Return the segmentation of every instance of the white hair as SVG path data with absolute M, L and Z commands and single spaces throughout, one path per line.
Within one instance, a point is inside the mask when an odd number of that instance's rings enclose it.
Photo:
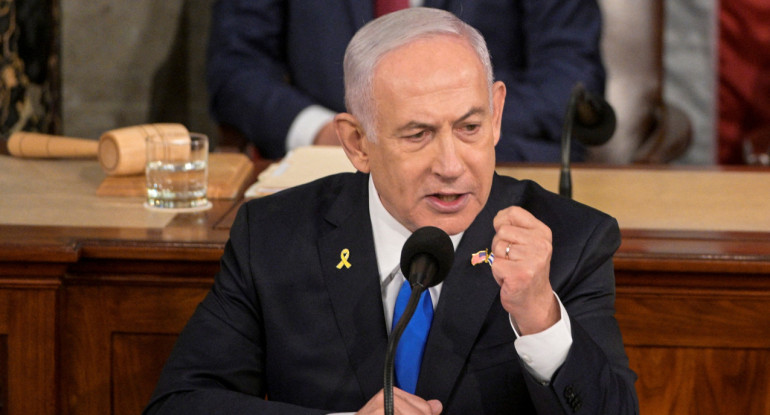
M 370 140 L 375 142 L 375 125 L 376 103 L 373 96 L 373 80 L 375 69 L 381 58 L 389 52 L 417 40 L 438 35 L 450 35 L 459 36 L 467 41 L 478 56 L 485 70 L 490 98 L 490 109 L 492 105 L 491 90 L 494 79 L 490 55 L 484 38 L 478 31 L 449 12 L 434 8 L 414 7 L 387 14 L 368 23 L 355 34 L 346 49 L 343 65 L 344 71 L 345 103 L 348 111 L 361 122 L 362 127 Z

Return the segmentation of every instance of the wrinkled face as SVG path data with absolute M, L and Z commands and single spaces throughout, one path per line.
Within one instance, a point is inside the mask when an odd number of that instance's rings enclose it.
M 427 225 L 437 226 L 451 235 L 465 230 L 484 206 L 489 196 L 495 165 L 495 147 L 500 135 L 500 122 L 505 93 L 505 86 L 500 82 L 493 84 L 493 110 L 489 107 L 489 90 L 482 64 L 466 41 L 458 37 L 443 35 L 414 41 L 385 55 L 377 66 L 374 77 L 374 98 L 376 102 L 376 143 L 363 139 L 361 145 L 366 156 L 361 165 L 355 166 L 364 171 L 369 171 L 384 206 L 399 222 L 412 231 Z

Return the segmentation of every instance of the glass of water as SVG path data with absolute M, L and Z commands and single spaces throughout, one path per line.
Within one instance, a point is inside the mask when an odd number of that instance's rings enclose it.
M 165 210 L 196 211 L 210 208 L 211 204 L 207 197 L 209 140 L 207 136 L 199 133 L 151 135 L 146 138 L 146 182 L 147 198 L 145 206 L 152 209 Z

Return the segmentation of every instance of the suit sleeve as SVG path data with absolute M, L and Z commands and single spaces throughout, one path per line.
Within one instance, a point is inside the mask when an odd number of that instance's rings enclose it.
M 600 54 L 601 14 L 595 0 L 525 0 L 521 2 L 522 32 L 517 42 L 523 42 L 523 69 L 495 70 L 497 79 L 504 81 L 507 87 L 507 95 L 502 127 L 503 138 L 497 147 L 499 160 L 554 161 L 559 159 L 561 132 L 567 105 L 572 88 L 576 82 L 581 81 L 588 90 L 600 96 L 604 93 L 605 73 Z M 573 144 L 573 158 L 582 159 L 582 148 Z M 496 56 L 493 50 L 493 65 Z M 500 47 L 490 44 L 490 48 Z
M 249 227 L 247 209 L 241 209 L 232 227 L 231 236 L 221 260 L 221 269 L 210 292 L 200 304 L 182 332 L 163 370 L 155 391 L 144 414 L 246 414 L 250 413 L 303 414 L 325 413 L 321 411 L 266 400 L 264 333 L 258 295 L 249 268 Z
M 284 25 L 286 18 L 285 2 L 277 0 L 219 0 L 213 7 L 209 42 L 207 54 L 207 69 L 206 76 L 210 107 L 213 117 L 218 123 L 234 127 L 244 134 L 260 151 L 261 155 L 268 158 L 279 158 L 285 154 L 287 135 L 292 122 L 300 111 L 314 103 L 310 98 L 289 84 L 285 50 L 286 32 Z
M 608 414 L 638 414 L 638 402 L 634 385 L 637 375 L 629 368 L 620 331 L 614 315 L 615 285 L 612 257 L 620 242 L 620 235 L 616 220 L 606 217 L 594 229 L 579 257 L 577 264 L 569 278 L 556 289 L 570 315 L 572 330 L 573 342 L 565 362 L 547 385 L 539 383 L 531 376 L 527 380 L 529 389 L 539 413 Z

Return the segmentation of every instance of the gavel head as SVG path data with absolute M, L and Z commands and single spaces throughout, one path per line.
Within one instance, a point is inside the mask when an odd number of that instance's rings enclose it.
M 146 137 L 154 135 L 168 135 L 189 134 L 187 128 L 181 124 L 171 123 L 153 123 L 121 128 L 105 132 L 99 139 L 98 154 L 99 163 L 106 174 L 111 175 L 125 175 L 138 174 L 144 172 L 146 161 Z

